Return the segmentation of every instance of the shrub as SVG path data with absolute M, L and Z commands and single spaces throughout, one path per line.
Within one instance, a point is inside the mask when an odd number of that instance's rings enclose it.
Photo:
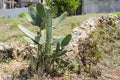
M 59 15 L 63 13 L 65 11 L 66 11 L 70 14 L 69 15 L 73 14 L 71 13 L 76 10 L 79 4 L 79 0 L 47 0 L 47 5 L 49 5 L 52 9 L 54 13 L 55 11 L 55 14 Z

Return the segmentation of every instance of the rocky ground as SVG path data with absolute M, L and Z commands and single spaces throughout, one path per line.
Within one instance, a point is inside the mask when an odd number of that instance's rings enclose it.
M 74 53 L 78 53 L 80 50 L 79 51 L 79 46 L 81 39 L 83 40 L 87 38 L 88 37 L 89 37 L 90 32 L 95 30 L 96 28 L 96 27 L 100 26 L 104 26 L 108 27 L 105 25 L 109 24 L 110 21 L 111 23 L 111 18 L 114 22 L 115 23 L 109 25 L 112 25 L 120 27 L 120 17 L 118 17 L 112 14 L 110 14 L 106 16 L 99 16 L 92 18 L 89 19 L 85 21 L 81 24 L 82 25 L 78 27 L 73 30 L 73 38 L 70 44 L 71 47 L 70 48 L 72 52 L 75 52 L 73 53 L 72 53 L 70 57 L 77 55 Z M 114 67 L 113 67 L 109 65 L 110 66 L 105 66 L 102 64 L 100 63 L 105 61 L 100 60 L 102 61 L 100 62 L 96 65 L 99 69 L 100 67 L 101 73 L 101 77 L 100 77 L 96 80 L 120 80 L 120 65 L 114 65 Z M 109 61 L 114 62 L 110 59 L 107 60 L 111 60 Z M 120 56 L 119 54 L 118 56 L 115 57 L 117 57 Z M 68 54 L 70 54 L 69 52 Z
M 27 54 L 31 53 L 29 52 L 36 53 L 37 49 L 38 48 L 34 45 L 26 44 L 28 45 L 23 45 L 15 43 L 12 43 L 8 45 L 9 44 L 4 43 L 0 43 L 0 53 L 4 53 L 6 54 L 2 56 L 5 57 L 10 57 L 9 53 L 8 55 L 6 49 L 9 51 L 14 53 L 14 58 L 8 63 L 0 63 L 0 71 L 1 69 L 0 73 L 1 77 L 0 75 L 0 80 L 12 80 L 12 79 L 15 75 L 16 74 L 20 74 L 21 70 L 25 70 L 23 69 L 28 68 L 28 65 L 29 61 L 27 61 Z M 67 57 L 71 59 L 71 60 L 76 56 L 79 54 L 76 54 L 80 52 L 79 47 L 80 41 L 85 39 L 89 37 L 90 33 L 90 32 L 95 30 L 97 26 L 103 25 L 106 26 L 106 24 L 109 24 L 109 22 L 113 23 L 110 21 L 114 20 L 114 23 L 110 25 L 113 25 L 120 26 L 120 18 L 112 14 L 110 14 L 106 16 L 99 16 L 92 18 L 89 19 L 85 21 L 81 24 L 81 26 L 75 28 L 72 33 L 73 34 L 73 38 L 70 43 L 68 47 L 69 48 L 69 52 L 67 53 Z M 70 80 L 120 80 L 120 65 L 116 64 L 112 66 L 111 65 L 105 66 L 107 65 L 103 65 L 103 62 L 105 61 L 100 60 L 100 62 L 96 65 L 101 71 L 101 76 L 96 79 L 92 78 L 88 78 L 88 79 L 84 77 L 82 78 L 81 76 L 79 77 L 78 78 L 76 74 L 71 74 L 71 76 L 67 79 Z M 64 80 L 63 77 L 56 77 L 54 78 L 52 79 L 54 80 Z M 107 60 L 111 60 L 112 63 L 112 61 L 111 59 L 107 59 Z M 109 56 L 106 57 L 110 58 Z M 34 54 L 33 54 L 31 55 L 36 55 Z M 7 62 L 7 61 L 8 60 L 4 61 Z M 119 54 L 118 56 L 120 56 Z

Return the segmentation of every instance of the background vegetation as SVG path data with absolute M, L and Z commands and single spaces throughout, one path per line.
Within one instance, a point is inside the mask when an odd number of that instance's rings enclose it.
M 70 16 L 75 10 L 76 10 L 79 5 L 80 5 L 79 0 L 47 0 L 47 5 L 50 6 L 50 7 L 54 13 L 54 14 L 58 16 L 64 12 L 67 11 Z

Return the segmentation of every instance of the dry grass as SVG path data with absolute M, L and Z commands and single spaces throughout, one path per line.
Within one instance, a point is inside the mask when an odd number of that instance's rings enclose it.
M 24 35 L 17 27 L 18 24 L 21 24 L 26 27 L 33 31 L 36 31 L 37 29 L 37 27 L 33 27 L 26 19 L 27 18 L 0 18 L 0 42 L 5 42 L 9 43 L 14 42 L 21 42 L 23 43 L 24 41 L 22 37 L 20 37 Z M 82 22 L 87 19 L 94 16 L 99 15 L 103 15 L 106 13 L 101 13 L 103 14 L 90 14 L 84 15 L 72 16 L 68 17 L 64 20 L 62 25 L 61 26 L 59 30 L 55 30 L 53 31 L 53 35 L 57 36 L 62 35 L 64 35 L 70 33 L 72 31 L 71 24 L 74 23 L 75 23 L 75 26 L 73 27 L 76 27 L 80 25 L 81 23 Z

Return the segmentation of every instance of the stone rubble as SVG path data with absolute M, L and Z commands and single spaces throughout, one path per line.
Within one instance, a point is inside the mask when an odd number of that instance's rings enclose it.
M 120 25 L 120 18 L 119 18 L 112 14 L 110 14 L 106 16 L 99 16 L 92 18 L 89 19 L 83 22 L 80 26 L 75 28 L 76 29 L 73 29 L 72 35 L 73 35 L 72 39 L 68 46 L 69 52 L 68 51 L 67 56 L 70 58 L 74 58 L 75 54 L 77 55 L 76 53 L 80 52 L 79 51 L 78 49 L 79 41 L 83 40 L 88 37 L 89 37 L 90 32 L 95 30 L 97 26 L 109 24 L 109 23 L 112 19 L 114 21 L 114 25 L 118 25 L 116 26 Z M 18 59 L 17 54 L 18 56 L 18 53 L 25 55 L 29 53 L 29 52 L 26 51 L 32 51 L 33 53 L 37 53 L 37 47 L 36 45 L 32 45 L 32 44 L 25 46 L 27 45 L 21 45 L 10 43 L 12 44 L 7 45 L 4 43 L 0 43 L 0 55 L 3 50 L 4 52 L 4 47 L 9 50 L 13 52 L 16 58 L 17 59 Z M 5 74 L 4 76 L 3 74 L 3 79 L 6 80 L 12 80 L 12 76 L 7 74 L 7 78 L 6 76 L 5 78 L 6 74 Z
M 69 48 L 70 50 L 68 51 L 72 51 L 72 55 L 70 56 L 73 56 L 76 52 L 77 54 L 79 50 L 78 49 L 79 41 L 83 40 L 88 37 L 89 37 L 90 32 L 95 30 L 96 28 L 96 27 L 100 26 L 104 26 L 113 22 L 110 21 L 114 21 L 114 24 L 111 25 L 118 25 L 116 26 L 120 25 L 120 17 L 118 17 L 113 14 L 108 14 L 110 15 L 102 16 L 95 16 L 97 17 L 90 18 L 82 23 L 79 27 L 74 28 L 72 32 L 73 37 L 70 43 L 69 44 Z M 69 55 L 71 54 L 66 54 Z
M 27 55 L 31 53 L 29 52 L 33 53 L 34 56 L 36 56 L 35 52 L 36 54 L 37 52 L 37 46 L 32 44 L 30 44 L 26 45 L 17 43 L 13 44 L 15 43 L 8 44 L 4 43 L 0 43 L 0 55 L 2 53 L 6 53 L 5 49 L 6 50 L 7 50 L 12 52 L 15 59 L 18 60 L 19 60 L 18 56 L 21 55 L 27 56 Z

